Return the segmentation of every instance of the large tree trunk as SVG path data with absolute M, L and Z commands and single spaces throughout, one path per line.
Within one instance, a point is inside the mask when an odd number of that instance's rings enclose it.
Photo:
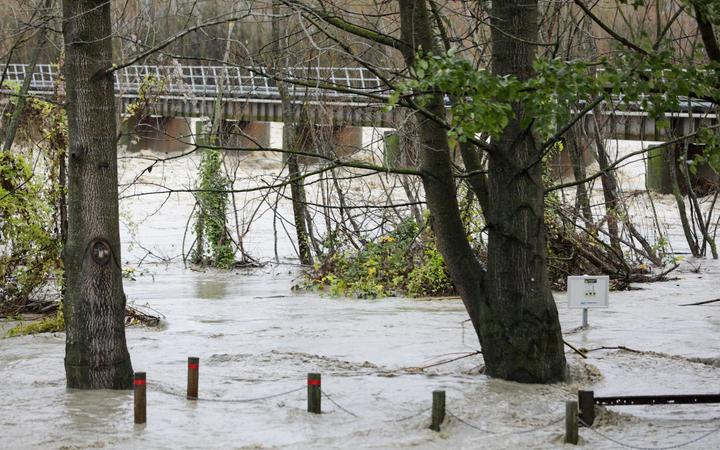
M 565 379 L 565 358 L 556 307 L 547 281 L 545 235 L 543 219 L 543 189 L 539 164 L 526 169 L 537 155 L 532 136 L 520 127 L 521 105 L 516 105 L 518 119 L 510 123 L 489 159 L 487 215 L 489 227 L 488 269 L 484 271 L 467 241 L 458 206 L 446 130 L 435 122 L 424 117 L 420 117 L 421 168 L 428 207 L 432 216 L 432 226 L 438 245 L 479 336 L 488 375 L 523 382 L 547 382 Z M 494 72 L 526 78 L 530 76 L 534 48 L 516 40 L 510 36 L 519 36 L 528 42 L 536 40 L 537 20 L 537 4 L 532 0 L 493 2 L 494 27 L 502 31 L 493 31 Z M 408 67 L 414 63 L 415 51 L 436 52 L 426 1 L 400 0 L 402 42 L 411 43 L 412 48 L 403 52 Z M 442 96 L 437 94 L 427 108 L 434 115 L 443 119 L 446 115 Z
M 118 209 L 115 100 L 112 74 L 95 76 L 102 69 L 107 69 L 112 63 L 110 2 L 103 0 L 63 0 L 65 54 L 65 72 L 69 133 L 68 236 L 64 252 L 66 294 L 65 298 L 66 346 L 65 367 L 68 387 L 87 389 L 130 389 L 133 372 L 126 344 L 124 327 L 125 299 L 122 283 Z
M 483 348 L 484 357 L 489 367 L 493 367 L 492 375 L 522 381 L 548 381 L 565 379 L 565 361 L 563 344 L 557 311 L 547 278 L 547 252 L 544 219 L 544 189 L 541 164 L 535 163 L 539 152 L 531 130 L 522 128 L 520 122 L 525 114 L 521 103 L 514 106 L 516 118 L 511 120 L 503 132 L 489 157 L 488 190 L 489 194 L 487 292 L 495 322 L 482 331 L 485 336 Z M 492 72 L 500 76 L 511 75 L 523 80 L 532 77 L 535 48 L 529 43 L 537 41 L 538 17 L 537 0 L 507 0 L 492 3 Z

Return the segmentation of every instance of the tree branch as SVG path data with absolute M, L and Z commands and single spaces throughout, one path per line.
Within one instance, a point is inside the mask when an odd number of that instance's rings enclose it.
M 645 56 L 649 56 L 648 52 L 642 48 L 616 32 L 596 16 L 581 0 L 574 0 L 574 3 L 580 7 L 586 15 L 592 19 L 595 23 L 612 37 L 625 46 Z

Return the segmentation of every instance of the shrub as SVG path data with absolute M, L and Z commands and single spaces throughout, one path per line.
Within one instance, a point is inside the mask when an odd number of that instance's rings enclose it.
M 373 298 L 399 295 L 420 296 L 447 295 L 454 292 L 454 288 L 448 277 L 443 258 L 438 251 L 429 233 L 421 231 L 417 223 L 410 218 L 398 224 L 395 229 L 367 243 L 359 250 L 342 250 L 326 255 L 324 260 L 306 274 L 302 283 L 296 287 L 323 291 L 335 296 L 352 296 L 360 298 Z

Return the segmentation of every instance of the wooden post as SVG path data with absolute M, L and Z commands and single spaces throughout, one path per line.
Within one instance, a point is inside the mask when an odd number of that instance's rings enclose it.
M 440 427 L 445 417 L 445 390 L 437 390 L 433 391 L 432 414 L 432 419 L 430 429 L 438 432 L 440 431 Z
M 188 357 L 188 364 L 187 387 L 187 398 L 191 400 L 198 400 L 199 369 L 199 357 Z
M 585 425 L 589 427 L 593 424 L 595 417 L 595 408 L 594 391 L 586 391 L 582 390 L 578 392 L 578 402 L 579 406 L 580 418 Z
M 577 445 L 579 437 L 578 432 L 578 402 L 574 401 L 566 401 L 566 423 L 565 442 Z
M 308 406 L 308 412 L 317 414 L 321 414 L 321 375 L 318 373 L 309 373 L 307 380 Z
M 135 372 L 134 377 L 134 422 L 137 424 L 142 424 L 146 423 L 146 372 Z

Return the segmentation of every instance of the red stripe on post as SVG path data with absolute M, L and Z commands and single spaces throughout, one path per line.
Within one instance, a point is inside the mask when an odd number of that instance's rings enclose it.
M 189 369 L 199 369 L 199 364 L 197 364 L 189 363 L 188 366 Z
M 319 386 L 321 385 L 321 381 L 316 379 L 308 379 L 308 385 L 313 386 Z
M 134 381 L 134 385 L 146 385 L 146 380 L 144 379 L 135 379 Z

